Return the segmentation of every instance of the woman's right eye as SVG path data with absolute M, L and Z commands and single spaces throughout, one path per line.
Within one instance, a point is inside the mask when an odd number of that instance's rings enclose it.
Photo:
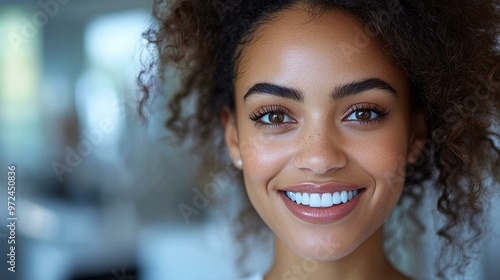
M 285 123 L 290 123 L 294 121 L 289 117 L 289 116 L 282 112 L 270 112 L 261 116 L 259 120 L 261 123 L 269 125 L 279 125 Z
M 278 126 L 290 123 L 294 123 L 296 121 L 291 117 L 290 117 L 286 109 L 279 107 L 273 106 L 269 106 L 271 107 L 266 107 L 262 108 L 255 112 L 249 118 L 254 121 L 259 125 L 274 126 Z

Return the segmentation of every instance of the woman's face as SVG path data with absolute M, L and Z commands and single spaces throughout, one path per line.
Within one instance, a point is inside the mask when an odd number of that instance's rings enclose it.
M 409 88 L 407 78 L 383 51 L 381 41 L 362 33 L 366 26 L 360 21 L 339 11 L 330 11 L 313 18 L 303 9 L 295 8 L 283 12 L 269 22 L 258 27 L 251 42 L 243 47 L 236 74 L 235 85 L 236 108 L 234 114 L 225 116 L 226 142 L 234 163 L 241 159 L 245 186 L 251 202 L 259 214 L 279 239 L 291 250 L 304 258 L 320 260 L 337 260 L 352 252 L 381 226 L 398 201 L 404 184 L 404 168 L 423 139 L 424 132 L 423 118 L 414 116 L 409 110 Z

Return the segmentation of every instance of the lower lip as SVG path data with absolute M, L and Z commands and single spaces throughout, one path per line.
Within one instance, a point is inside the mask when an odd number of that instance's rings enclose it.
M 359 203 L 360 197 L 363 193 L 361 189 L 359 194 L 351 200 L 346 203 L 343 203 L 329 207 L 320 207 L 316 208 L 297 204 L 289 199 L 283 191 L 280 191 L 281 196 L 285 204 L 290 211 L 298 218 L 306 222 L 314 224 L 323 224 L 332 223 L 340 220 L 349 215 L 356 208 Z

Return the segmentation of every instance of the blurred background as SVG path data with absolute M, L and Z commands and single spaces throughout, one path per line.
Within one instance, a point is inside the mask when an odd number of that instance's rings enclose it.
M 75 0 L 9 1 L 1 0 L 0 5 L 0 155 L 1 200 L 0 221 L 7 221 L 6 184 L 7 165 L 14 164 L 17 168 L 17 182 L 16 273 L 7 272 L 7 223 L 0 228 L 0 279 L 60 280 L 73 279 L 104 279 L 108 280 L 153 279 L 233 279 L 237 272 L 232 266 L 234 247 L 228 242 L 229 228 L 207 221 L 212 212 L 203 202 L 197 207 L 192 204 L 195 193 L 191 190 L 199 184 L 193 175 L 197 162 L 184 150 L 169 146 L 168 135 L 163 126 L 165 113 L 160 99 L 149 107 L 150 117 L 148 125 L 139 124 L 137 116 L 136 77 L 140 70 L 141 34 L 150 25 L 151 0 Z M 182 204 L 188 214 L 183 216 L 179 208 Z M 214 276 L 207 276 L 207 271 L 215 271 Z
M 104 279 L 108 280 L 209 279 L 237 279 L 240 274 L 233 264 L 237 251 L 230 238 L 231 225 L 210 207 L 213 201 L 200 199 L 192 188 L 201 187 L 194 173 L 197 166 L 186 150 L 170 146 L 163 122 L 166 112 L 160 99 L 150 106 L 151 115 L 148 125 L 141 125 L 137 119 L 136 76 L 140 69 L 142 33 L 150 23 L 151 0 L 0 0 L 0 187 L 0 222 L 0 279 L 63 280 Z M 493 202 L 490 217 L 492 228 L 483 246 L 483 251 L 468 279 L 500 279 L 498 260 L 500 249 L 500 207 Z M 8 272 L 8 246 L 6 173 L 8 165 L 16 165 L 16 214 L 19 219 L 16 224 L 16 273 Z M 266 271 L 273 251 L 264 251 L 263 255 L 250 256 L 249 270 Z M 226 182 L 236 176 L 229 165 L 218 174 L 205 174 L 214 181 Z

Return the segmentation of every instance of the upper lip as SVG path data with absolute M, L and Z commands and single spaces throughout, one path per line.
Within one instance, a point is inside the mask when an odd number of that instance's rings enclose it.
M 297 192 L 304 193 L 330 193 L 337 192 L 354 190 L 358 189 L 362 189 L 362 187 L 350 184 L 337 182 L 325 182 L 321 183 L 308 182 L 295 185 L 291 186 L 281 189 L 283 191 Z

